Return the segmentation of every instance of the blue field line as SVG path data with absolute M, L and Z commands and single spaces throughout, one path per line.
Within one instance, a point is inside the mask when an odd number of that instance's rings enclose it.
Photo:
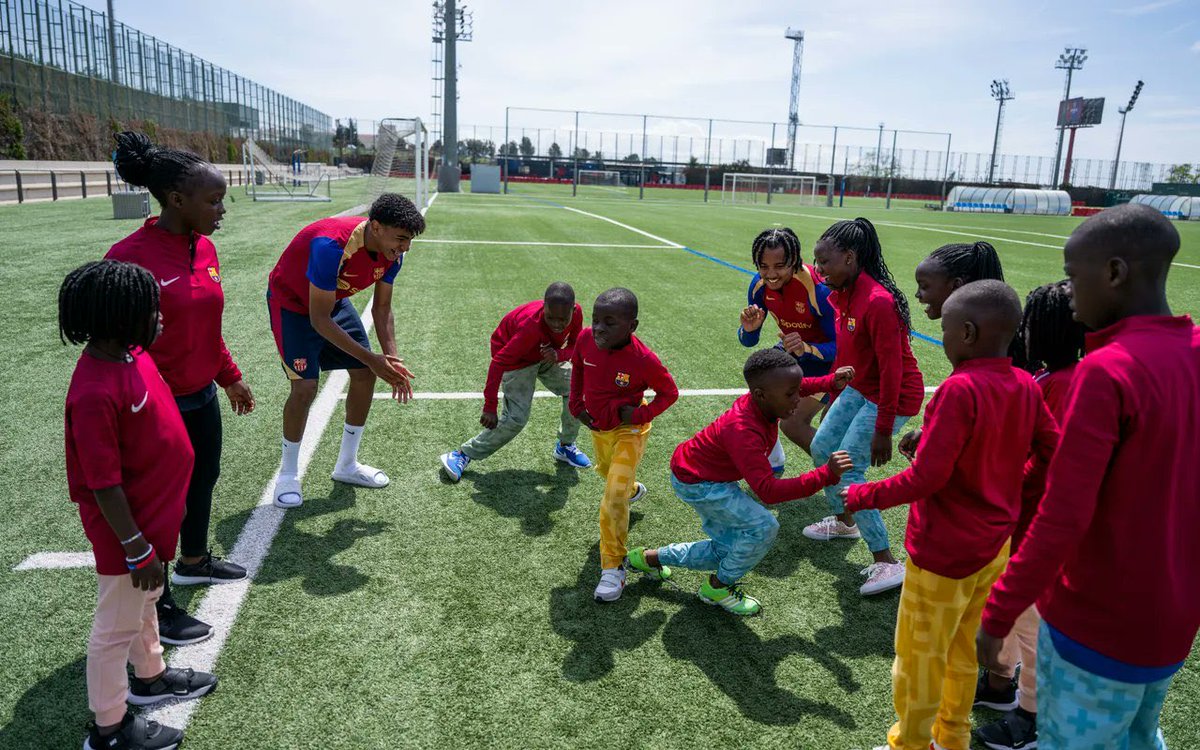
M 756 272 L 739 266 L 685 245 L 680 245 L 680 249 L 720 265 L 753 277 Z M 916 331 L 910 330 L 912 336 L 925 342 L 941 347 L 944 343 L 938 339 Z M 560 208 L 567 208 L 566 206 L 547 200 L 517 194 L 516 197 Z

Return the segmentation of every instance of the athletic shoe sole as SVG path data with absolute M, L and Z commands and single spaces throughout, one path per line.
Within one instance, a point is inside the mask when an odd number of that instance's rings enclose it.
M 802 532 L 803 536 L 809 539 L 817 541 L 829 541 L 842 539 L 851 540 L 857 540 L 861 538 L 861 533 L 857 531 L 850 534 L 839 534 L 833 535 L 816 532 L 812 532 L 806 527 Z
M 902 586 L 904 581 L 904 576 L 901 575 L 882 584 L 869 589 L 865 583 L 860 589 L 861 596 L 873 596 Z
M 450 454 L 444 454 L 440 459 L 443 475 L 450 481 L 457 484 L 461 479 L 461 473 L 455 474 L 450 466 L 447 456 Z
M 160 632 L 160 643 L 165 646 L 173 646 L 177 647 L 190 645 L 204 641 L 210 638 L 213 633 L 211 629 L 205 635 L 190 639 L 185 640 L 163 637 Z
M 237 578 L 221 578 L 209 576 L 200 576 L 180 575 L 176 572 L 172 572 L 171 577 L 171 584 L 183 586 L 192 585 L 217 585 L 233 583 L 244 580 L 248 577 L 245 574 Z
M 582 470 L 592 468 L 592 464 L 582 465 L 576 463 L 568 456 L 554 452 L 554 459 L 573 468 L 580 469 Z
M 101 748 L 95 748 L 90 742 L 90 737 L 84 739 L 83 750 L 104 750 Z M 160 750 L 176 750 L 179 748 L 181 743 L 175 743 L 162 746 Z
M 610 603 L 620 600 L 623 589 L 618 591 L 615 595 L 610 598 L 604 598 L 604 595 L 594 593 L 594 600 L 598 603 Z
M 632 504 L 644 498 L 648 491 L 643 483 L 637 482 L 635 494 L 630 498 L 629 503 Z
M 705 604 L 718 608 L 736 617 L 752 617 L 760 615 L 763 609 L 761 602 L 758 609 L 750 613 L 737 613 L 722 606 L 720 602 L 714 601 L 698 593 L 697 598 Z
M 214 692 L 217 686 L 216 681 L 214 683 L 200 687 L 186 694 L 181 695 L 173 693 L 166 693 L 154 696 L 137 696 L 131 691 L 127 693 L 127 703 L 131 705 L 143 707 L 152 705 L 173 699 L 182 700 L 195 699 Z
M 1019 704 L 1019 700 L 1015 698 L 1010 703 L 1002 703 L 984 700 L 974 702 L 972 707 L 984 707 L 1003 712 L 1013 711 Z
M 991 750 L 1035 750 L 1038 746 L 1037 739 L 1030 742 L 1018 745 L 1006 745 L 997 743 L 983 742 L 982 743 Z

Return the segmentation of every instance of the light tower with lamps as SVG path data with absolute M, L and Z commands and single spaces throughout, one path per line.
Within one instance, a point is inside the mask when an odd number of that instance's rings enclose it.
M 1115 190 L 1117 177 L 1126 116 L 1133 108 L 1144 84 L 1143 80 L 1138 80 L 1134 90 L 1128 103 L 1125 108 L 1119 108 L 1119 113 L 1122 117 L 1117 147 L 1112 170 L 1109 189 Z
M 794 169 L 794 159 L 798 121 L 798 102 L 804 39 L 804 31 L 790 27 L 786 30 L 785 38 L 794 40 L 794 49 L 789 108 L 787 139 L 788 166 L 789 170 Z
M 998 112 L 995 129 L 993 149 L 989 169 L 988 183 L 992 184 L 998 156 L 998 146 L 1000 138 L 1005 103 L 1015 98 L 1010 89 L 1008 79 L 1003 80 L 994 80 L 991 84 L 991 94 L 998 102 Z
M 1067 71 L 1063 101 L 1070 99 L 1070 92 L 1073 72 L 1082 68 L 1087 58 L 1087 50 L 1082 48 L 1073 48 L 1067 47 L 1060 56 L 1055 66 L 1056 69 L 1063 69 Z M 1059 180 L 1059 168 L 1061 164 L 1061 159 L 1065 128 L 1064 126 L 1058 126 L 1059 133 L 1057 141 L 1056 154 L 1051 185 L 1056 186 Z

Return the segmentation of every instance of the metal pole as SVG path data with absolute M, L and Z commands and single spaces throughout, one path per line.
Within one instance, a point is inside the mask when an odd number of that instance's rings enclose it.
M 572 155 L 573 161 L 573 184 L 572 197 L 577 196 L 578 179 L 579 169 L 579 147 L 578 143 L 579 113 L 577 110 L 575 113 L 574 146 L 574 151 Z
M 1000 96 L 994 138 L 993 149 L 989 167 L 988 184 L 992 184 L 994 176 L 1000 131 L 1001 120 L 1005 99 Z
M 640 161 L 639 199 L 640 200 L 644 198 L 645 166 L 645 153 L 647 146 L 647 116 L 643 114 L 643 128 L 642 151 Z
M 890 209 L 893 182 L 895 171 L 895 165 L 896 147 L 898 131 L 894 129 L 893 134 L 893 142 L 891 152 L 890 164 L 887 188 L 887 195 L 885 209 Z
M 831 157 L 831 163 L 829 187 L 827 191 L 827 207 L 832 207 L 833 203 L 833 187 L 836 168 L 835 164 L 836 158 L 836 151 L 838 131 L 838 127 L 835 125 L 833 136 L 833 147 Z
M 879 178 L 879 165 L 881 153 L 884 123 L 881 122 L 879 126 L 879 131 L 874 169 L 873 178 Z
M 1071 169 L 1071 165 L 1073 153 L 1073 149 L 1077 128 L 1070 128 L 1070 134 L 1062 181 L 1060 187 L 1064 187 L 1069 184 Z
M 711 165 L 711 145 L 713 121 L 710 117 L 707 138 L 705 142 L 705 162 L 706 166 L 704 200 L 707 204 L 709 196 Z
M 1113 164 L 1110 182 L 1109 190 L 1115 190 L 1119 163 L 1126 117 L 1128 110 L 1121 110 L 1122 117 L 1116 154 Z
M 459 192 L 461 169 L 458 162 L 457 140 L 458 136 L 456 80 L 457 76 L 456 53 L 456 45 L 458 32 L 457 15 L 455 9 L 455 0 L 444 0 L 444 77 L 443 108 L 443 162 L 439 175 L 439 192 Z
M 509 173 L 509 161 L 506 159 L 503 171 L 503 176 L 504 180 L 503 185 L 503 193 L 508 195 Z M 508 143 L 509 137 L 509 112 L 510 108 L 506 106 L 505 113 L 505 142 Z M 510 158 L 513 155 L 509 154 Z
M 113 0 L 107 0 L 108 41 L 110 61 L 110 79 L 115 84 L 119 83 L 118 77 L 116 45 L 115 20 Z
M 946 193 L 949 171 L 950 152 L 951 144 L 951 134 L 947 133 L 947 144 L 946 157 L 944 166 L 940 205 L 943 211 L 945 207 Z

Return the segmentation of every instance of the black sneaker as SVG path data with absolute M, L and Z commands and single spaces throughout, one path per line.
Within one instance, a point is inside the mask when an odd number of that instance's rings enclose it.
M 184 610 L 173 603 L 160 600 L 157 609 L 160 641 L 163 645 L 182 646 L 199 642 L 208 639 L 212 634 L 211 626 L 187 614 Z
M 223 584 L 245 579 L 247 575 L 246 570 L 241 566 L 213 556 L 210 550 L 200 562 L 193 564 L 187 564 L 180 560 L 175 562 L 171 576 L 171 583 L 177 585 L 196 585 Z
M 1030 750 L 1037 747 L 1037 731 L 1036 714 L 1018 708 L 1007 713 L 1004 717 L 997 721 L 979 728 L 974 733 L 977 739 L 992 750 Z
M 214 675 L 203 672 L 197 672 L 192 669 L 180 669 L 168 667 L 155 681 L 148 683 L 136 678 L 130 679 L 127 703 L 138 706 L 146 706 L 170 699 L 187 699 L 198 698 L 211 692 L 216 688 L 217 679 Z
M 83 746 L 84 750 L 174 750 L 182 741 L 184 732 L 127 712 L 118 731 L 107 736 L 101 737 L 94 722 L 88 723 L 88 735 Z
M 989 675 L 989 670 L 983 669 L 977 683 L 973 707 L 985 707 L 1001 711 L 1010 711 L 1016 708 L 1018 704 L 1017 695 L 1017 682 L 1015 678 L 1011 679 L 1005 687 L 999 690 L 995 690 L 990 686 Z

